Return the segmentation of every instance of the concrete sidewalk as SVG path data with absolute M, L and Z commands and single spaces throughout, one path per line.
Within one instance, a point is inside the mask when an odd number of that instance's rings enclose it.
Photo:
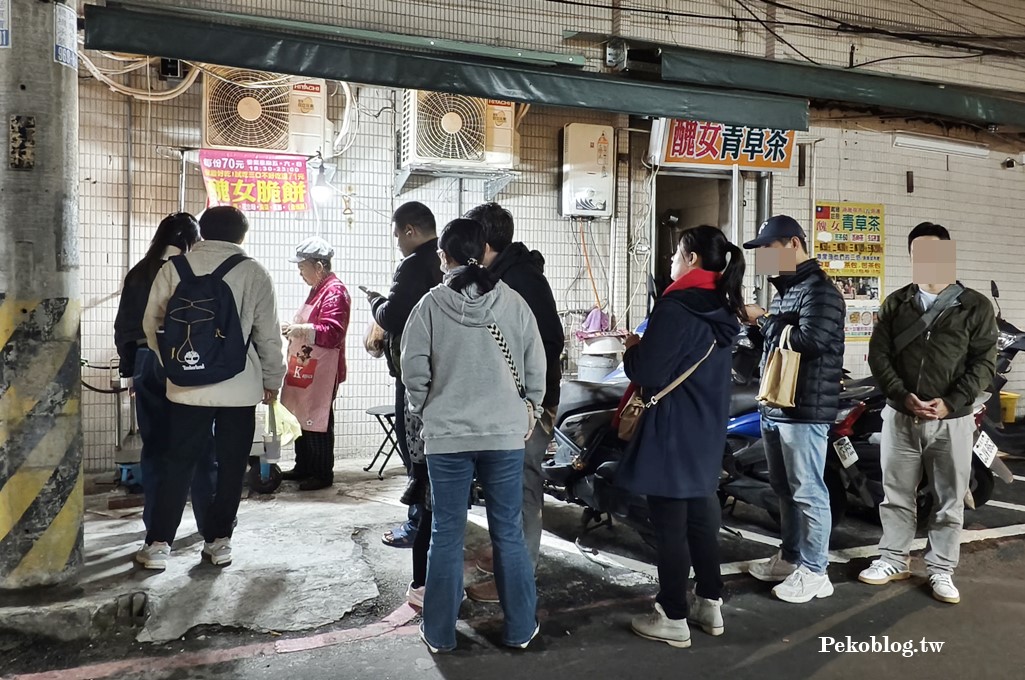
M 107 511 L 107 494 L 88 496 L 85 517 L 85 565 L 75 586 L 5 595 L 0 608 L 0 630 L 71 640 L 101 637 L 110 633 L 131 631 L 139 642 L 160 642 L 178 638 L 192 628 L 207 625 L 276 632 L 307 630 L 337 622 L 359 605 L 375 600 L 379 594 L 373 570 L 357 537 L 369 527 L 390 522 L 404 515 L 399 508 L 364 500 L 368 496 L 399 497 L 405 478 L 396 471 L 383 481 L 361 470 L 361 461 L 341 460 L 335 488 L 300 494 L 294 484 L 284 483 L 274 496 L 255 495 L 242 501 L 233 542 L 233 564 L 221 570 L 199 560 L 203 540 L 187 507 L 166 572 L 146 571 L 134 564 L 133 557 L 145 536 L 140 509 Z

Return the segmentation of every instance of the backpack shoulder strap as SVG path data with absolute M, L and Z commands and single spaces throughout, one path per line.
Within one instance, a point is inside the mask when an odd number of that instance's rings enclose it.
M 185 256 L 183 255 L 176 255 L 169 258 L 170 262 L 174 265 L 179 275 L 180 280 L 183 281 L 189 280 L 195 278 L 194 273 Z
M 958 302 L 960 296 L 965 292 L 965 288 L 959 283 L 955 283 L 944 290 L 929 309 L 910 326 L 899 334 L 893 341 L 895 355 L 899 354 L 918 337 L 927 332 L 943 313 Z M 911 304 L 915 304 L 913 296 Z
M 228 258 L 217 267 L 211 274 L 212 277 L 219 279 L 223 279 L 224 276 L 236 266 L 242 262 L 249 259 L 245 254 L 237 253 Z

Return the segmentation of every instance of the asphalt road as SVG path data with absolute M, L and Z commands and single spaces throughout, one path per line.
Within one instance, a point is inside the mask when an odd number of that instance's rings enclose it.
M 525 652 L 505 650 L 497 642 L 501 613 L 497 605 L 464 604 L 459 647 L 455 653 L 432 657 L 417 637 L 418 617 L 401 602 L 409 568 L 409 553 L 382 546 L 378 538 L 398 509 L 383 512 L 381 525 L 366 528 L 359 540 L 375 572 L 382 595 L 372 608 L 357 612 L 336 626 L 301 635 L 279 636 L 220 630 L 196 630 L 174 644 L 147 647 L 125 640 L 65 646 L 10 638 L 0 639 L 0 667 L 6 679 L 63 680 L 105 677 L 156 680 L 185 678 L 310 679 L 556 678 L 560 679 L 722 677 L 732 679 L 935 677 L 939 678 L 1016 678 L 1025 676 L 1025 579 L 1025 479 L 1007 487 L 998 481 L 993 506 L 968 513 L 961 567 L 955 579 L 963 597 L 960 606 L 945 605 L 930 598 L 920 559 L 915 561 L 916 578 L 877 589 L 856 582 L 857 571 L 867 565 L 880 529 L 866 518 L 851 517 L 834 532 L 830 575 L 837 589 L 833 597 L 803 605 L 784 604 L 770 597 L 770 587 L 740 573 L 726 577 L 725 635 L 714 639 L 694 630 L 692 648 L 682 650 L 636 637 L 628 630 L 630 616 L 648 609 L 656 587 L 644 570 L 653 552 L 625 527 L 599 528 L 580 538 L 580 544 L 599 553 L 585 558 L 574 543 L 579 533 L 579 509 L 557 504 L 546 506 L 546 540 L 539 578 L 542 636 Z M 768 556 L 774 551 L 773 524 L 765 513 L 740 506 L 725 522 L 742 535 L 723 535 L 724 562 L 728 566 Z M 484 539 L 484 529 L 470 528 L 468 558 Z M 839 652 L 836 643 L 867 645 L 868 652 Z M 1014 473 L 1025 477 L 1025 462 L 1013 462 Z M 467 579 L 478 578 L 468 567 Z

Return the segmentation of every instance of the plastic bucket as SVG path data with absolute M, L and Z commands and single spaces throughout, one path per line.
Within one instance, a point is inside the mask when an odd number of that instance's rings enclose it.
M 1003 423 L 1008 424 L 1015 423 L 1017 416 L 1017 406 L 1020 395 L 1016 393 L 1001 391 L 1000 396 L 1001 413 Z

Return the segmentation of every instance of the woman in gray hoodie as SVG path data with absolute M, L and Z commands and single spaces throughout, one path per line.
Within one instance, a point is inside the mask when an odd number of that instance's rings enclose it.
M 463 594 L 463 543 L 469 492 L 475 475 L 484 488 L 500 598 L 505 616 L 504 644 L 524 649 L 538 633 L 533 567 L 524 542 L 521 511 L 524 443 L 534 428 L 545 392 L 546 363 L 543 345 L 532 311 L 518 294 L 494 277 L 481 265 L 486 244 L 481 226 L 473 220 L 458 219 L 447 224 L 439 239 L 439 254 L 445 282 L 431 290 L 413 310 L 401 338 L 401 371 L 412 412 L 421 415 L 431 488 L 433 519 L 425 590 L 421 636 L 432 652 L 449 651 L 456 647 L 455 627 Z

